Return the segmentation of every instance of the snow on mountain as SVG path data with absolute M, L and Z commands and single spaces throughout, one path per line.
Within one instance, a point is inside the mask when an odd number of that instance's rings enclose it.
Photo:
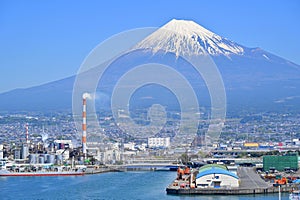
M 243 55 L 244 51 L 244 47 L 235 43 L 212 32 L 204 28 L 196 23 L 192 21 L 184 20 L 179 20 L 173 19 L 162 27 L 143 40 L 137 44 L 136 49 L 140 48 L 151 49 L 155 53 L 159 51 L 170 52 L 175 53 L 176 56 L 183 55 L 187 56 L 208 54 L 213 55 L 223 55 L 228 56 L 231 54 Z

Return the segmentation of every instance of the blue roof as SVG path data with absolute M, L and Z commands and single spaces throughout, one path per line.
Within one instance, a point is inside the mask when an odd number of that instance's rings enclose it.
M 198 174 L 196 178 L 199 178 L 206 175 L 213 174 L 222 174 L 234 177 L 235 178 L 239 179 L 239 177 L 235 174 L 229 171 L 223 169 L 211 167 L 213 168 L 206 170 L 202 171 Z

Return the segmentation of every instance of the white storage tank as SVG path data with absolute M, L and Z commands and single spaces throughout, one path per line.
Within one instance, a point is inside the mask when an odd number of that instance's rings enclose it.
M 49 155 L 47 155 L 47 161 L 45 162 L 50 163 L 54 164 L 55 162 L 55 155 L 51 154 Z
M 44 156 L 42 155 L 38 157 L 38 163 L 40 164 L 44 164 Z
M 38 154 L 30 154 L 29 157 L 29 163 L 32 164 L 37 164 L 37 162 Z

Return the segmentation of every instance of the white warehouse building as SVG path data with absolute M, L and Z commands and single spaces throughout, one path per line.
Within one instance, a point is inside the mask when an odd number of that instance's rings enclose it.
M 157 148 L 161 147 L 166 148 L 170 147 L 170 137 L 162 138 L 159 137 L 155 138 L 148 138 L 148 147 L 151 148 Z
M 224 187 L 228 188 L 239 187 L 239 177 L 235 174 L 227 170 L 225 166 L 211 165 L 207 165 L 209 166 L 205 166 L 201 169 L 200 167 L 198 174 L 196 178 L 196 184 L 198 188 L 220 188 Z

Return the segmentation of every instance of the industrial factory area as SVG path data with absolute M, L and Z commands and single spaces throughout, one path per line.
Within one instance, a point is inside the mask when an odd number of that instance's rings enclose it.
M 296 188 L 300 182 L 299 163 L 299 159 L 297 151 L 291 151 L 291 149 L 285 149 L 278 153 L 274 148 L 268 149 L 258 149 L 258 143 L 244 143 L 245 148 L 224 148 L 225 145 L 213 144 L 210 149 L 205 151 L 199 147 L 193 148 L 183 148 L 171 146 L 171 141 L 170 137 L 151 137 L 147 138 L 147 143 L 141 143 L 113 141 L 108 141 L 101 143 L 88 143 L 89 132 L 87 122 L 87 100 L 83 94 L 82 105 L 82 123 L 81 138 L 79 143 L 70 139 L 60 138 L 50 138 L 31 137 L 29 123 L 25 123 L 23 138 L 22 142 L 15 142 L 0 144 L 0 176 L 75 176 L 100 173 L 112 171 L 126 171 L 149 170 L 153 171 L 160 170 L 177 171 L 177 175 L 175 179 L 166 189 L 168 194 L 230 194 L 234 195 L 247 194 L 261 194 L 281 192 L 287 192 Z M 238 156 L 245 154 L 247 156 Z
M 25 124 L 24 133 L 21 137 L 25 139 L 17 141 L 7 142 L 0 144 L 0 168 L 1 166 L 0 176 L 24 176 L 39 175 L 43 176 L 52 175 L 79 175 L 119 170 L 124 170 L 124 164 L 129 164 L 131 168 L 135 168 L 135 158 L 146 158 L 141 162 L 146 162 L 147 158 L 152 158 L 157 155 L 157 151 L 152 149 L 159 147 L 165 149 L 170 146 L 170 138 L 148 138 L 148 144 L 144 143 L 140 145 L 136 145 L 132 142 L 125 143 L 109 141 L 103 142 L 87 142 L 87 99 L 84 93 L 82 101 L 82 135 L 80 142 L 69 139 L 57 138 L 49 138 L 41 136 L 35 137 L 29 132 L 30 128 L 28 123 Z M 150 163 L 150 167 L 157 168 Z M 151 151 L 145 150 L 150 147 Z M 170 162 L 164 160 L 162 162 Z M 162 165 L 160 163 L 158 167 Z

